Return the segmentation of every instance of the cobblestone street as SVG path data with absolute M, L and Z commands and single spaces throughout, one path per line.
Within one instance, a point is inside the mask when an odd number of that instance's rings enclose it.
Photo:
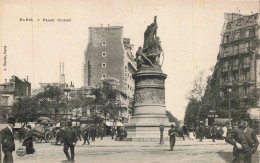
M 231 162 L 232 158 L 232 146 L 225 143 L 224 140 L 216 140 L 215 143 L 210 140 L 204 140 L 202 143 L 197 140 L 186 140 L 184 141 L 179 138 L 177 139 L 176 144 L 174 151 L 169 151 L 169 142 L 166 140 L 164 145 L 160 145 L 156 142 L 137 142 L 117 141 L 111 140 L 111 137 L 106 137 L 102 140 L 98 139 L 94 142 L 90 142 L 92 145 L 82 145 L 83 141 L 78 142 L 75 148 L 75 159 L 77 163 L 96 162 L 117 163 L 121 162 L 140 163 L 153 162 L 151 163 L 164 162 L 175 162 L 179 163 L 184 162 L 213 162 L 220 163 Z M 56 163 L 65 162 L 66 158 L 63 152 L 63 146 L 55 146 L 49 143 L 33 143 L 36 150 L 36 153 L 32 155 L 26 155 L 23 157 L 18 157 L 14 152 L 13 154 L 15 163 L 45 163 L 54 162 Z M 253 162 L 259 162 L 259 149 L 256 154 L 254 154 L 253 158 Z M 16 142 L 16 148 L 21 147 L 21 143 Z

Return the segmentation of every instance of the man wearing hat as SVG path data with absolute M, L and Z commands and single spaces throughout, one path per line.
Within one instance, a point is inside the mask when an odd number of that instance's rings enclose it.
M 12 152 L 15 151 L 15 146 L 14 137 L 13 128 L 15 125 L 15 118 L 13 117 L 9 117 L 8 120 L 8 125 L 4 130 L 3 128 L 1 138 L 2 146 L 2 150 L 4 154 L 4 156 L 3 163 L 13 163 L 13 159 Z
M 63 150 L 68 160 L 68 162 L 74 162 L 74 151 L 77 140 L 77 135 L 76 130 L 72 128 L 72 122 L 70 122 L 72 121 L 68 122 L 68 127 L 65 131 L 64 136 L 64 146 Z M 70 148 L 71 153 L 71 157 L 70 157 L 68 152 L 68 148 Z
M 173 123 L 171 126 L 171 129 L 169 129 L 168 134 L 170 137 L 170 150 L 173 151 L 173 148 L 175 144 L 175 139 L 177 132 L 175 129 Z
M 254 129 L 248 127 L 248 120 L 244 119 L 239 123 L 238 127 L 233 127 L 235 128 L 231 131 L 230 131 L 225 140 L 228 143 L 234 146 L 233 150 L 233 154 L 234 158 L 232 162 L 244 162 L 251 163 L 252 156 L 256 151 L 259 143 L 255 134 Z

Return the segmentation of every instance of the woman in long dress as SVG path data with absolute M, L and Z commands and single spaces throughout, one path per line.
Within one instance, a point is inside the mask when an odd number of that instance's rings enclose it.
M 194 140 L 194 133 L 193 129 L 189 129 L 189 136 L 190 140 Z
M 35 150 L 33 146 L 33 131 L 31 130 L 31 126 L 29 125 L 26 127 L 30 130 L 26 131 L 25 138 L 23 145 L 26 146 L 26 153 L 28 154 L 32 154 L 36 151 Z

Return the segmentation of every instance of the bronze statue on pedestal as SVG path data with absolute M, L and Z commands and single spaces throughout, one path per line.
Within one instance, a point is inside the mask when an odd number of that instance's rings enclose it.
M 160 56 L 163 51 L 161 44 L 160 38 L 157 35 L 157 27 L 158 29 L 157 20 L 157 16 L 154 17 L 154 22 L 150 25 L 147 28 L 144 34 L 144 41 L 143 50 L 142 47 L 139 47 L 138 51 L 136 52 L 136 56 L 135 60 L 137 63 L 137 67 L 138 69 L 142 67 L 161 67 L 160 62 Z

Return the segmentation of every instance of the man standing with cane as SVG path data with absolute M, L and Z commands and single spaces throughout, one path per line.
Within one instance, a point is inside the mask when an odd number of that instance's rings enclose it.
M 176 139 L 176 135 L 177 133 L 174 127 L 174 125 L 171 125 L 171 129 L 169 129 L 168 134 L 170 137 L 170 150 L 173 151 L 173 148 L 175 144 Z
M 65 131 L 64 144 L 64 148 L 63 150 L 68 160 L 68 162 L 74 162 L 74 151 L 77 140 L 77 135 L 76 130 L 72 128 L 72 122 L 68 122 L 68 127 Z M 68 148 L 70 148 L 71 154 L 71 159 L 68 153 Z

